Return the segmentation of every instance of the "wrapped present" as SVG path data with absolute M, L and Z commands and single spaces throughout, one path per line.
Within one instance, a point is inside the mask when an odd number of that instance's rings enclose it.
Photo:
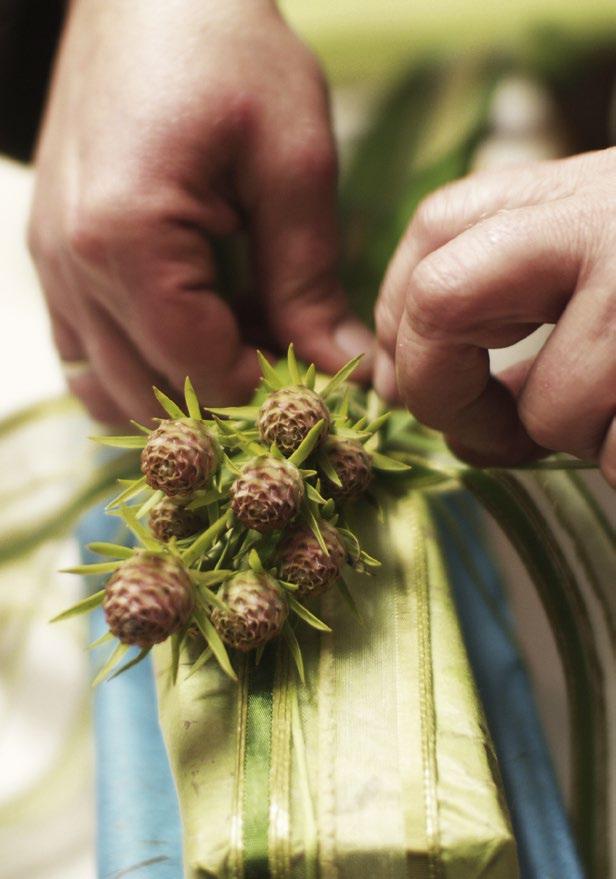
M 286 645 L 268 648 L 257 667 L 252 658 L 237 660 L 238 684 L 230 680 L 211 662 L 195 671 L 186 655 L 175 686 L 169 673 L 172 657 L 166 644 L 155 649 L 160 718 L 176 782 L 183 822 L 185 874 L 190 877 L 331 877 L 337 879 L 395 877 L 512 879 L 518 875 L 517 856 L 492 747 L 478 702 L 430 514 L 420 494 L 383 498 L 384 524 L 375 526 L 373 514 L 358 506 L 354 523 L 361 539 L 384 563 L 369 582 L 348 579 L 358 611 L 354 617 L 338 593 L 324 595 L 319 612 L 333 632 L 302 631 L 299 636 L 305 663 L 306 685 L 300 684 Z

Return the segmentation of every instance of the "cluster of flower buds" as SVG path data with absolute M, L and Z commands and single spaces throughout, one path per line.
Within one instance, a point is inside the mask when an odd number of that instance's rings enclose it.
M 297 617 L 321 631 L 329 628 L 304 604 L 338 585 L 342 596 L 352 604 L 352 597 L 343 579 L 345 564 L 364 572 L 379 563 L 361 548 L 345 517 L 346 505 L 369 491 L 376 471 L 404 472 L 408 467 L 381 452 L 387 413 L 380 413 L 378 398 L 346 383 L 357 363 L 356 358 L 318 388 L 315 366 L 300 370 L 291 345 L 286 362 L 275 368 L 262 356 L 263 381 L 253 406 L 203 410 L 188 378 L 185 387 L 186 412 L 156 388 L 155 392 L 167 415 L 154 430 L 137 424 L 139 436 L 96 438 L 107 445 L 141 449 L 141 476 L 126 483 L 107 511 L 120 517 L 135 538 L 136 548 L 104 543 L 91 544 L 90 549 L 112 560 L 71 569 L 82 574 L 112 574 L 102 589 L 59 616 L 63 618 L 102 604 L 109 631 L 105 637 L 119 641 L 99 677 L 108 675 L 131 645 L 142 649 L 121 671 L 143 657 L 153 645 L 172 637 L 175 674 L 182 640 L 198 631 L 205 641 L 199 664 L 213 655 L 228 674 L 235 675 L 227 649 L 261 652 L 268 642 L 282 634 L 296 659 L 299 653 L 294 624 Z

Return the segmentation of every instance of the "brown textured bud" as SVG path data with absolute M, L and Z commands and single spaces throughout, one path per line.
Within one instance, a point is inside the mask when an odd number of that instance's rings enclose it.
M 213 624 L 225 643 L 243 652 L 247 652 L 268 642 L 280 633 L 288 615 L 288 604 L 284 595 L 272 577 L 265 573 L 257 573 L 250 570 L 240 572 L 225 582 L 217 595 L 226 604 L 227 610 L 216 608 L 212 611 L 211 618 Z
M 179 560 L 145 551 L 138 551 L 114 572 L 105 587 L 104 612 L 110 630 L 121 642 L 145 648 L 160 642 L 179 630 L 187 623 L 193 608 L 193 591 L 188 572 Z
M 232 487 L 232 510 L 237 518 L 248 527 L 264 533 L 285 527 L 298 513 L 304 494 L 304 486 L 302 476 L 298 468 L 287 461 L 271 456 L 259 456 L 246 465 Z
M 296 386 L 292 386 L 274 392 L 268 395 L 260 410 L 257 423 L 263 442 L 269 445 L 274 443 L 284 455 L 289 456 L 296 450 L 314 425 L 323 420 L 324 422 L 320 437 L 321 442 L 327 435 L 331 425 L 331 418 L 325 402 L 318 394 L 308 388 Z
M 174 537 L 179 540 L 191 536 L 204 527 L 204 522 L 198 513 L 187 509 L 170 498 L 166 498 L 152 508 L 149 518 L 149 527 L 155 537 L 164 543 Z
M 323 492 L 338 501 L 352 500 L 358 497 L 366 490 L 372 479 L 372 464 L 370 456 L 361 443 L 355 440 L 331 437 L 327 447 L 328 457 L 343 486 L 337 486 L 324 475 L 322 480 Z
M 319 596 L 332 586 L 340 576 L 346 557 L 346 551 L 336 528 L 322 520 L 319 525 L 324 542 L 330 554 L 325 553 L 309 527 L 303 526 L 293 531 L 280 547 L 278 553 L 281 579 L 295 584 L 299 587 L 296 594 L 298 598 L 305 599 Z
M 147 482 L 153 489 L 163 491 L 168 497 L 187 497 L 195 491 L 206 486 L 217 469 L 219 457 L 216 441 L 203 422 L 192 419 L 162 421 L 158 428 L 149 435 L 147 443 L 141 454 L 141 467 Z

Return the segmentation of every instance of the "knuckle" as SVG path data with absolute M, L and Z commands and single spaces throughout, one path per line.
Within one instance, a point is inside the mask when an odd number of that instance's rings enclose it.
M 68 250 L 73 257 L 84 262 L 95 265 L 106 262 L 109 245 L 109 234 L 115 225 L 113 213 L 104 204 L 93 204 L 87 205 L 82 203 L 71 210 L 64 224 L 64 236 Z
M 422 336 L 436 339 L 449 336 L 463 325 L 468 306 L 468 302 L 460 286 L 459 275 L 454 266 L 440 256 L 430 256 L 421 261 L 413 272 L 405 306 L 407 318 L 415 331 Z
M 434 238 L 440 231 L 449 211 L 449 187 L 444 187 L 423 199 L 415 212 L 411 226 L 412 232 L 427 240 Z

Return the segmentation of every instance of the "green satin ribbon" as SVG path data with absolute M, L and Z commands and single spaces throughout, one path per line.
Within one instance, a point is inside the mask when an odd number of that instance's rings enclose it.
M 335 591 L 326 595 L 318 611 L 334 630 L 322 635 L 300 624 L 297 629 L 305 660 L 306 685 L 298 683 L 284 644 L 270 646 L 256 669 L 250 657 L 238 662 L 239 684 L 232 683 L 211 663 L 189 677 L 190 664 L 182 664 L 176 687 L 169 683 L 167 646 L 155 650 L 162 723 L 177 783 L 184 824 L 186 876 L 192 879 L 472 879 L 517 879 L 515 848 L 492 759 L 492 749 L 478 703 L 438 545 L 426 504 L 419 495 L 382 497 L 385 523 L 375 524 L 372 511 L 359 506 L 352 515 L 363 544 L 384 562 L 374 578 L 347 577 L 364 623 L 360 625 Z

